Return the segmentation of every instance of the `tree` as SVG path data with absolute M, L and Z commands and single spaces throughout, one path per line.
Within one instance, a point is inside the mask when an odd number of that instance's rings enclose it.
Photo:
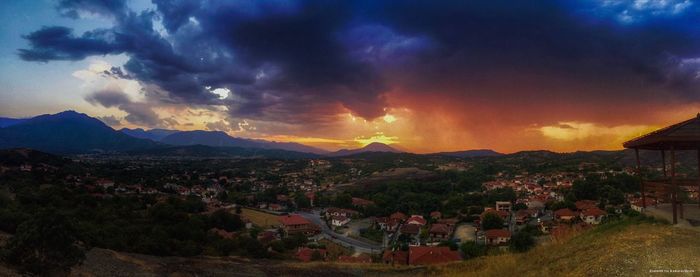
M 498 214 L 491 212 L 486 212 L 482 218 L 482 222 L 481 223 L 484 230 L 496 229 L 500 229 L 503 228 L 504 221 Z
M 465 259 L 469 259 L 485 255 L 486 253 L 486 248 L 484 245 L 480 245 L 473 241 L 468 241 L 463 243 L 460 247 Z
M 528 208 L 526 204 L 522 203 L 516 203 L 513 207 L 514 210 L 516 211 L 523 210 Z
M 81 262 L 85 257 L 85 253 L 83 248 L 78 246 L 78 240 L 76 236 L 76 230 L 66 217 L 47 209 L 41 211 L 31 219 L 19 225 L 16 233 L 10 241 L 3 253 L 3 257 L 9 262 L 21 268 L 22 270 L 37 274 L 55 275 L 59 272 L 68 272 L 72 266 Z
M 227 231 L 234 231 L 238 230 L 243 227 L 243 223 L 238 215 L 232 214 L 224 210 L 217 210 L 209 216 L 210 227 L 223 229 Z
M 312 207 L 311 206 L 309 199 L 303 194 L 300 193 L 296 195 L 295 200 L 296 205 L 298 209 L 308 208 Z
M 514 252 L 524 252 L 528 250 L 533 247 L 535 243 L 533 235 L 530 232 L 522 231 L 517 233 L 511 238 L 511 242 L 510 247 Z
M 314 250 L 312 253 L 311 257 L 311 261 L 319 261 L 323 260 L 323 257 L 319 250 Z

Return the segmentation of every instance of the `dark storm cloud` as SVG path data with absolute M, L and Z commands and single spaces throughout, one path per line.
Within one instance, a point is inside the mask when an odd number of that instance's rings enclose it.
M 32 49 L 20 49 L 19 55 L 23 60 L 32 61 L 69 60 L 81 60 L 88 56 L 95 55 L 118 54 L 124 50 L 124 46 L 113 41 L 114 33 L 110 30 L 96 30 L 84 33 L 79 37 L 74 36 L 71 29 L 64 27 L 55 26 L 53 27 L 44 27 L 23 37 L 30 42 Z
M 85 100 L 93 104 L 97 104 L 107 108 L 111 108 L 114 107 L 127 113 L 124 119 L 129 122 L 134 124 L 148 126 L 160 126 L 163 122 L 153 110 L 148 103 L 133 102 L 126 94 L 120 91 L 112 90 L 102 90 L 90 94 L 86 96 Z
M 412 91 L 411 97 L 433 97 L 420 93 L 435 92 L 470 97 L 504 97 L 527 94 L 528 99 L 546 101 L 552 97 L 624 99 L 637 95 L 645 88 L 660 88 L 659 95 L 643 94 L 647 101 L 656 97 L 697 101 L 699 63 L 692 60 L 700 56 L 700 34 L 689 25 L 700 17 L 696 6 L 690 6 L 659 11 L 659 7 L 621 7 L 570 1 L 298 1 L 154 1 L 156 11 L 132 12 L 121 1 L 61 1 L 58 10 L 68 15 L 88 12 L 115 17 L 115 26 L 107 30 L 97 30 L 76 36 L 64 27 L 47 27 L 26 36 L 32 48 L 20 50 L 20 57 L 29 61 L 77 60 L 93 55 L 125 53 L 130 59 L 124 66 L 128 75 L 146 85 L 156 85 L 168 94 L 162 101 L 174 103 L 227 105 L 232 116 L 295 123 L 326 123 L 344 107 L 365 118 L 379 117 L 387 105 L 386 93 L 395 89 Z M 530 79 L 530 87 L 504 91 L 501 86 L 510 79 Z M 566 86 L 591 85 L 607 89 L 580 92 L 562 91 Z M 230 98 L 220 99 L 206 88 L 228 88 L 233 92 Z M 620 13 L 636 8 L 632 21 Z M 156 21 L 166 29 L 157 31 Z

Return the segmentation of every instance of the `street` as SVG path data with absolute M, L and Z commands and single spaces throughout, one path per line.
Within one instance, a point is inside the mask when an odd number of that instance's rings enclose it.
M 303 217 L 320 227 L 322 232 L 322 235 L 326 238 L 344 246 L 353 247 L 357 252 L 370 253 L 368 254 L 378 253 L 382 250 L 381 246 L 358 240 L 342 235 L 336 233 L 331 229 L 325 223 L 317 212 L 307 213 L 309 212 L 299 212 L 298 214 Z

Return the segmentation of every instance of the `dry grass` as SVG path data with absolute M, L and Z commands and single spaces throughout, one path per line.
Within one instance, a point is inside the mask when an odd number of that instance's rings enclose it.
M 650 270 L 681 270 L 685 269 L 694 270 L 695 274 L 700 274 L 700 232 L 666 225 L 646 223 L 637 224 L 626 222 L 617 222 L 588 231 L 565 241 L 554 242 L 534 249 L 524 254 L 507 254 L 479 258 L 474 260 L 429 268 L 427 274 L 446 276 L 632 276 L 651 275 Z
M 246 208 L 241 208 L 241 214 L 251 220 L 253 224 L 263 228 L 271 228 L 279 225 L 278 216 Z
M 336 258 L 341 255 L 351 255 L 355 252 L 350 249 L 343 246 L 332 241 L 325 239 L 321 239 L 318 243 L 325 245 L 326 249 L 328 253 L 332 258 Z

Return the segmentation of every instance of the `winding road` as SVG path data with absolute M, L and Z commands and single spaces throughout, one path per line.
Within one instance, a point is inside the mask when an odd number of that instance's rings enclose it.
M 355 251 L 372 254 L 374 253 L 378 253 L 382 251 L 382 247 L 378 245 L 355 239 L 342 235 L 338 234 L 331 230 L 323 220 L 318 212 L 315 211 L 310 213 L 308 212 L 300 212 L 297 214 L 317 225 L 321 227 L 322 235 L 326 238 L 344 246 L 348 246 L 353 247 Z

